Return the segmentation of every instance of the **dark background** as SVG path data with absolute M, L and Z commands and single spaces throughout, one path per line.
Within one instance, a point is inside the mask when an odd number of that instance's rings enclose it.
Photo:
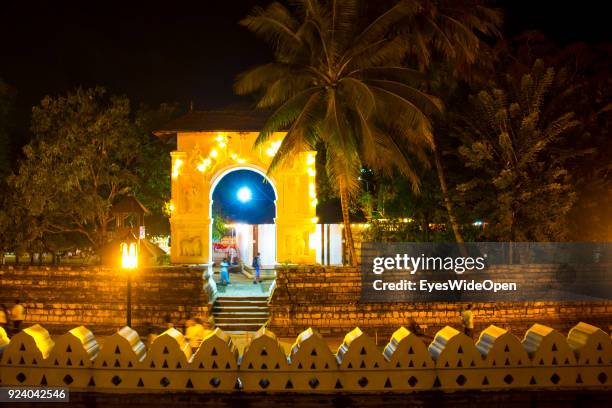
M 136 105 L 144 103 L 152 107 L 162 102 L 177 102 L 186 110 L 192 103 L 196 109 L 222 108 L 240 101 L 232 92 L 232 83 L 237 74 L 246 68 L 269 60 L 271 56 L 267 46 L 236 23 L 257 5 L 267 6 L 271 0 L 202 0 L 198 1 L 116 0 L 0 0 L 0 77 L 16 91 L 15 124 L 19 129 L 27 129 L 31 107 L 45 95 L 63 93 L 77 86 L 103 85 L 113 93 L 127 95 Z M 565 44 L 576 41 L 602 42 L 611 40 L 606 2 L 598 1 L 569 2 L 530 0 L 504 0 L 496 2 L 506 13 L 505 36 L 510 37 L 528 29 L 538 29 L 557 42 Z M 21 138 L 28 139 L 28 135 L 22 131 Z

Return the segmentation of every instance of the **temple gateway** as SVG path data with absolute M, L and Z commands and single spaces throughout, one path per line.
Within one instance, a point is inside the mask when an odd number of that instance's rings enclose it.
M 210 264 L 214 261 L 213 235 L 213 191 L 226 175 L 239 170 L 246 170 L 260 174 L 273 189 L 275 212 L 272 224 L 245 226 L 237 230 L 243 262 L 250 262 L 254 253 L 259 252 L 264 263 L 271 264 L 283 263 L 314 264 L 322 247 L 316 216 L 315 151 L 303 152 L 287 166 L 268 175 L 269 165 L 287 132 L 277 132 L 264 144 L 254 149 L 254 142 L 267 117 L 252 111 L 239 112 L 217 111 L 198 112 L 193 111 L 156 131 L 156 135 L 170 141 L 175 138 L 176 150 L 172 152 L 170 219 L 171 231 L 171 263 Z M 339 234 L 334 234 L 334 246 L 338 245 Z

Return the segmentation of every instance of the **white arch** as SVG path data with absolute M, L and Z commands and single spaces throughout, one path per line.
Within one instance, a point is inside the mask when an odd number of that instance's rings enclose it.
M 210 223 L 208 227 L 209 265 L 213 265 L 213 243 L 212 234 L 214 218 L 213 217 L 213 194 L 219 182 L 229 173 L 240 170 L 245 170 L 252 171 L 259 174 L 272 186 L 274 193 L 274 222 L 276 225 L 276 218 L 278 207 L 277 203 L 279 196 L 274 179 L 270 178 L 262 167 L 248 163 L 244 163 L 242 164 L 236 164 L 224 167 L 215 173 L 211 179 L 209 195 L 209 208 L 208 212 Z M 276 262 L 276 242 L 279 236 L 275 236 L 274 262 Z

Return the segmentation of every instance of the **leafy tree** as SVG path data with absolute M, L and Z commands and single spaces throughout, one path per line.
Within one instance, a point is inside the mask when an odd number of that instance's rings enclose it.
M 612 123 L 612 83 L 609 78 L 609 59 L 612 49 L 609 44 L 595 44 L 575 43 L 561 48 L 537 32 L 527 32 L 498 47 L 500 57 L 513 73 L 527 73 L 535 58 L 542 58 L 546 64 L 557 67 L 564 72 L 565 81 L 556 81 L 554 92 L 564 95 L 563 104 L 571 106 L 579 123 L 561 142 L 560 148 L 574 152 L 574 157 L 566 166 L 572 177 L 577 199 L 568 217 L 570 233 L 569 239 L 579 241 L 609 241 L 612 236 L 612 214 L 609 210 L 612 206 L 612 167 L 609 159 L 612 155 L 612 147 L 610 131 Z
M 499 30 L 502 22 L 502 15 L 500 11 L 486 6 L 486 2 L 478 0 L 421 0 L 416 2 L 418 11 L 401 23 L 402 31 L 412 46 L 410 56 L 417 64 L 420 69 L 428 69 L 431 74 L 427 89 L 446 103 L 449 93 L 448 91 L 457 80 L 477 81 L 489 75 L 493 60 L 491 51 L 484 39 L 501 37 Z M 460 225 L 453 207 L 453 201 L 450 194 L 442 156 L 442 147 L 445 141 L 437 125 L 433 133 L 435 148 L 432 153 L 432 159 L 437 176 L 444 205 L 448 215 L 448 220 L 457 242 L 463 242 Z M 440 122 L 448 120 L 443 117 Z
M 238 94 L 258 93 L 258 108 L 276 108 L 260 133 L 256 145 L 265 143 L 274 131 L 289 129 L 271 165 L 271 171 L 291 159 L 297 153 L 315 147 L 318 142 L 324 145 L 326 153 L 326 170 L 341 199 L 345 235 L 351 264 L 357 263 L 349 219 L 349 197 L 359 189 L 358 177 L 364 164 L 373 169 L 388 173 L 395 167 L 409 179 L 416 191 L 419 181 L 409 157 L 426 158 L 426 151 L 433 147 L 430 116 L 441 109 L 440 101 L 418 89 L 423 73 L 400 66 L 412 47 L 395 28 L 397 23 L 415 13 L 416 1 L 400 1 L 373 20 L 364 19 L 360 14 L 359 2 L 354 0 L 320 1 L 297 1 L 294 15 L 280 3 L 273 3 L 265 9 L 258 8 L 240 23 L 274 45 L 275 61 L 249 70 L 238 78 L 235 89 Z
M 467 207 L 472 206 L 476 213 L 488 215 L 488 235 L 492 239 L 518 241 L 528 240 L 543 241 L 564 239 L 567 235 L 565 217 L 575 201 L 575 195 L 567 163 L 575 154 L 572 150 L 558 149 L 563 137 L 578 125 L 574 113 L 567 110 L 562 93 L 552 93 L 556 81 L 563 81 L 563 72 L 555 73 L 554 68 L 546 68 L 542 61 L 537 61 L 529 74 L 525 74 L 519 79 L 509 75 L 498 85 L 482 91 L 470 98 L 470 109 L 456 119 L 456 131 L 464 143 L 458 150 L 467 168 L 473 170 L 472 179 L 456 187 Z
M 220 241 L 229 232 L 229 228 L 226 226 L 229 222 L 228 218 L 220 211 L 213 215 L 213 226 L 212 237 L 214 242 Z
M 15 211 L 24 211 L 29 219 L 35 220 L 37 234 L 46 236 L 78 234 L 96 249 L 109 240 L 109 226 L 112 219 L 110 208 L 117 198 L 134 190 L 139 180 L 133 166 L 138 160 L 141 143 L 141 135 L 130 121 L 129 101 L 124 97 L 108 96 L 103 88 L 86 89 L 80 89 L 61 97 L 45 97 L 39 106 L 33 108 L 32 131 L 35 136 L 34 140 L 23 148 L 24 158 L 20 164 L 16 175 L 10 177 L 9 184 L 15 191 Z
M 138 178 L 138 182 L 134 188 L 135 196 L 153 213 L 146 219 L 147 233 L 154 235 L 168 235 L 170 230 L 168 218 L 164 213 L 164 205 L 170 200 L 170 170 L 171 166 L 170 153 L 171 147 L 151 133 L 180 114 L 177 104 L 162 104 L 154 110 L 143 105 L 136 113 L 134 123 L 141 139 L 140 153 L 134 165 L 134 171 Z

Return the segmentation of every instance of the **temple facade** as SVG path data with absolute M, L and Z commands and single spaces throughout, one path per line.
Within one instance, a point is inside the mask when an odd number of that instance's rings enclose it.
M 317 222 L 316 214 L 315 151 L 302 152 L 286 166 L 268 174 L 270 163 L 287 132 L 276 132 L 266 143 L 255 148 L 254 143 L 265 121 L 265 116 L 252 112 L 209 111 L 205 112 L 191 112 L 155 132 L 161 138 L 175 138 L 176 150 L 171 153 L 172 162 L 171 177 L 171 200 L 168 205 L 171 229 L 171 259 L 172 263 L 203 264 L 212 264 L 212 230 L 213 226 L 212 205 L 212 194 L 216 186 L 225 175 L 237 170 L 251 170 L 267 178 L 274 189 L 276 197 L 275 239 L 265 238 L 268 242 L 258 242 L 259 247 L 275 246 L 275 263 L 314 264 L 316 260 Z

